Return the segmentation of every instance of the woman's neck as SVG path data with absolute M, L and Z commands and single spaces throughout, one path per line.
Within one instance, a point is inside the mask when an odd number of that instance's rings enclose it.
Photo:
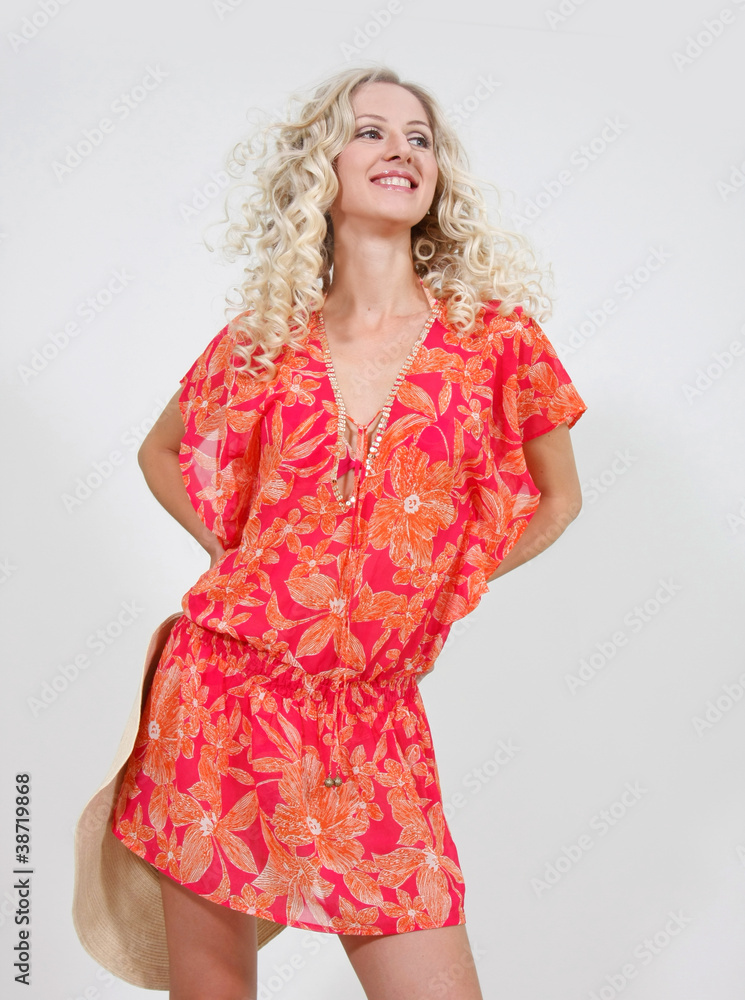
M 369 237 L 350 246 L 347 242 L 335 246 L 332 281 L 323 306 L 324 314 L 340 321 L 352 321 L 358 325 L 374 328 L 414 314 L 432 305 L 414 269 L 410 245 L 410 234 L 406 234 L 406 242 L 377 239 Z

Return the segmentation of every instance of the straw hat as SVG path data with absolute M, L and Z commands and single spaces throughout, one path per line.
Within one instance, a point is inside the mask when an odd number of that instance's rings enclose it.
M 141 715 L 154 673 L 173 626 L 182 614 L 174 613 L 155 630 L 148 647 L 141 683 L 113 762 L 102 785 L 88 802 L 78 820 L 75 832 L 75 874 L 72 913 L 75 930 L 85 950 L 105 968 L 124 981 L 143 989 L 169 990 L 169 968 L 162 900 L 157 869 L 126 847 L 111 830 L 115 804 L 124 775 L 125 766 L 135 743 Z M 259 948 L 276 936 L 286 925 L 258 918 L 257 925 Z

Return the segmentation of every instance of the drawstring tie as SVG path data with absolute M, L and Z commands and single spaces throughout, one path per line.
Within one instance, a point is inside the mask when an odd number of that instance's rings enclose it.
M 345 705 L 347 681 L 346 676 L 342 679 L 342 686 L 343 694 L 341 700 L 339 698 L 339 688 L 335 686 L 334 693 L 333 724 L 332 748 L 329 774 L 324 778 L 324 785 L 327 787 L 341 786 L 343 779 L 339 773 L 333 774 L 332 771 L 338 771 L 337 763 L 340 752 L 339 735 L 339 716 Z
M 347 623 L 347 631 L 351 633 L 351 583 L 357 578 L 358 556 L 356 548 L 361 486 L 364 478 L 369 444 L 368 439 L 368 429 L 377 419 L 382 410 L 379 410 L 367 424 L 359 424 L 346 414 L 346 418 L 356 429 L 356 440 L 353 457 L 348 444 L 345 459 L 338 464 L 337 475 L 342 476 L 351 466 L 354 471 L 354 488 L 352 508 L 352 522 L 349 546 L 349 560 L 354 555 L 353 573 L 346 573 L 347 591 L 346 605 Z M 339 686 L 334 685 L 333 729 L 329 773 L 324 780 L 324 785 L 329 788 L 341 785 L 344 780 L 338 772 L 338 762 L 340 755 L 339 731 L 340 727 L 340 717 L 346 706 L 347 682 L 347 674 L 345 670 L 341 680 L 341 698 Z

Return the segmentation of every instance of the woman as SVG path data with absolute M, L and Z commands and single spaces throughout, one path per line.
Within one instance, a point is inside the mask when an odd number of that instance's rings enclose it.
M 228 243 L 244 253 L 258 235 L 242 293 L 242 309 L 197 358 L 141 448 L 139 460 L 152 493 L 211 555 L 210 567 L 187 593 L 156 671 L 111 827 L 117 838 L 160 871 L 173 1000 L 256 996 L 256 919 L 338 934 L 369 1000 L 447 996 L 451 1000 L 476 1000 L 481 994 L 465 927 L 463 876 L 443 812 L 437 768 L 417 681 L 431 669 L 452 624 L 476 607 L 489 582 L 544 550 L 580 511 L 581 497 L 568 430 L 586 408 L 536 321 L 543 295 L 525 239 L 491 227 L 448 122 L 430 95 L 386 70 L 352 70 L 320 86 L 297 120 L 280 126 L 277 150 L 258 174 L 259 192 L 228 232 Z

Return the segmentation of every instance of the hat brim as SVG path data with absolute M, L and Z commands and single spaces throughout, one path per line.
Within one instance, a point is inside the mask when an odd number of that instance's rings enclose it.
M 74 927 L 83 947 L 96 961 L 123 981 L 142 988 L 160 990 L 169 990 L 169 969 L 164 917 L 158 870 L 124 845 L 111 829 L 115 806 L 127 762 L 134 746 L 144 705 L 158 664 L 172 629 L 181 614 L 176 612 L 160 624 L 153 634 L 147 650 L 141 682 L 114 759 L 102 784 L 83 809 L 75 828 L 75 870 L 72 912 Z M 287 926 L 257 917 L 258 948 L 262 947 Z

